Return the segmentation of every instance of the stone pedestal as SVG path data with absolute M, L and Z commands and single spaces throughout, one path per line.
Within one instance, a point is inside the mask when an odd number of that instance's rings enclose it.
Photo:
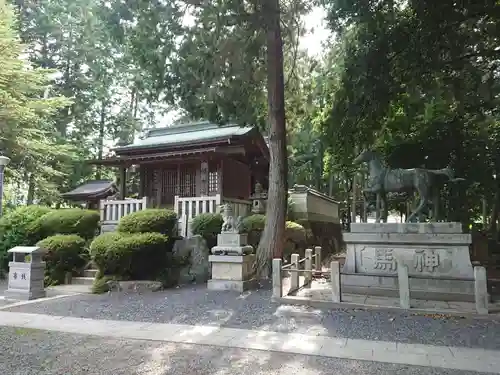
M 242 255 L 251 254 L 253 251 L 253 247 L 247 244 L 247 234 L 242 234 L 234 232 L 224 232 L 217 235 L 217 246 L 213 247 L 211 251 L 213 255 Z
M 409 283 L 411 298 L 416 298 L 451 301 L 474 301 L 474 273 L 469 254 L 470 234 L 463 234 L 460 223 L 352 223 L 350 232 L 343 235 L 347 250 L 346 258 L 342 273 L 342 287 L 344 292 L 393 296 L 398 296 L 398 263 L 408 266 Z
M 18 300 L 31 300 L 45 297 L 44 280 L 45 262 L 42 262 L 43 249 L 36 247 L 23 247 L 19 246 L 12 249 L 7 252 L 13 253 L 13 261 L 9 263 L 9 269 L 8 288 L 4 293 L 6 298 Z M 29 262 L 25 261 L 27 255 L 31 256 Z
M 256 281 L 252 278 L 253 274 L 253 265 L 255 261 L 255 256 L 253 253 L 253 247 L 247 244 L 247 239 L 246 234 L 235 233 L 231 232 L 224 232 L 218 235 L 218 245 L 212 248 L 212 255 L 209 256 L 209 261 L 211 265 L 211 278 L 208 282 L 207 286 L 209 290 L 232 290 L 242 292 L 253 287 Z

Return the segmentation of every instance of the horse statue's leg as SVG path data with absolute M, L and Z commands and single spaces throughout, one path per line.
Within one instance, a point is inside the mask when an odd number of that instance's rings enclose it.
M 382 213 L 381 214 L 382 221 L 385 223 L 387 223 L 388 219 L 388 205 L 387 196 L 385 192 L 381 192 L 380 194 L 380 198 L 381 204 L 383 208 L 381 208 Z
M 429 195 L 428 186 L 422 184 L 417 186 L 417 190 L 419 194 L 420 200 L 419 204 L 415 210 L 410 216 L 406 222 L 413 222 L 414 218 L 418 218 L 420 223 L 420 216 L 424 208 L 428 207 L 429 205 Z
M 434 190 L 433 188 L 432 201 L 432 211 L 431 222 L 438 222 L 439 220 L 439 206 L 440 202 L 439 195 L 439 190 L 435 188 Z
M 381 199 L 380 194 L 378 191 L 376 194 L 375 212 L 376 216 L 375 218 L 376 223 L 380 223 L 381 217 Z

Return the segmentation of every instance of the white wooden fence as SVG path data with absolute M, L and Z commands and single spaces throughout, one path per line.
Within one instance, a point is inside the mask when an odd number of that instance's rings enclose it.
M 221 205 L 228 203 L 233 207 L 233 216 L 246 216 L 249 212 L 251 208 L 251 201 L 228 198 L 222 198 L 220 194 L 212 196 L 194 197 L 185 197 L 175 196 L 174 209 L 178 216 L 179 220 L 178 225 L 179 235 L 186 237 L 191 236 L 191 223 L 193 218 L 198 215 L 204 213 L 215 213 L 220 212 Z
M 134 212 L 143 210 L 147 208 L 148 202 L 147 197 L 144 197 L 140 199 L 110 200 L 100 200 L 100 209 L 101 231 L 103 233 L 115 230 L 120 218 Z
M 204 213 L 215 213 L 220 212 L 221 205 L 228 203 L 232 206 L 234 216 L 245 216 L 249 214 L 251 207 L 251 201 L 228 198 L 222 198 L 220 194 L 214 196 L 192 197 L 183 197 L 175 196 L 174 209 L 178 217 L 178 227 L 179 235 L 186 237 L 192 234 L 190 227 L 193 218 L 198 215 Z M 114 231 L 119 221 L 122 217 L 134 212 L 147 209 L 149 202 L 146 196 L 140 199 L 110 200 L 101 200 L 100 205 L 101 227 L 101 233 Z

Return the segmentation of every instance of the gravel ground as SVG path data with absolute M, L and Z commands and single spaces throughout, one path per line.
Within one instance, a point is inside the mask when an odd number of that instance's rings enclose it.
M 310 356 L 237 349 L 231 349 L 208 346 L 175 344 L 138 340 L 123 340 L 32 330 L 0 327 L 0 374 L 19 375 L 135 375 L 198 375 L 320 375 L 402 374 L 407 375 L 480 375 L 480 373 L 412 366 L 408 366 Z
M 103 319 L 125 320 L 196 325 L 217 325 L 233 328 L 253 329 L 366 339 L 451 346 L 476 347 L 500 350 L 500 321 L 481 319 L 439 318 L 384 311 L 344 310 L 323 310 L 300 306 L 281 306 L 270 303 L 270 290 L 260 290 L 241 294 L 229 292 L 212 292 L 207 290 L 205 285 L 200 285 L 146 294 L 81 295 L 68 297 L 2 310 L 8 311 Z

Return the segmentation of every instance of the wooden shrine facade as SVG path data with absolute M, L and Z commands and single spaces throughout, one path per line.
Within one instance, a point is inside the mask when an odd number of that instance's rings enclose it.
M 132 144 L 115 148 L 113 156 L 99 160 L 92 161 L 93 164 L 118 167 L 120 171 L 119 185 L 120 199 L 127 197 L 127 187 L 126 182 L 127 170 L 132 167 L 139 175 L 139 198 L 147 197 L 150 207 L 170 207 L 174 205 L 175 197 L 195 197 L 220 195 L 225 198 L 242 199 L 249 199 L 253 187 L 258 180 L 267 190 L 268 180 L 269 156 L 268 148 L 260 132 L 255 127 L 240 127 L 236 125 L 220 126 L 206 122 L 199 122 L 149 130 L 143 138 Z

